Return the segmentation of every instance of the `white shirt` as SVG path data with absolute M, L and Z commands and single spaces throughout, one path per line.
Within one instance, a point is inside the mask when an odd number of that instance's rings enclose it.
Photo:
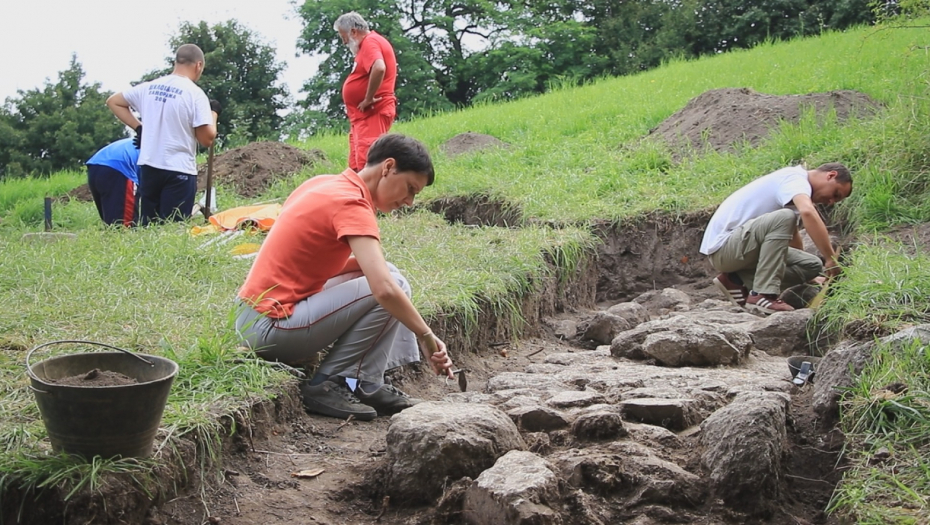
M 726 242 L 732 231 L 753 218 L 787 207 L 797 195 L 803 194 L 810 197 L 812 193 L 807 171 L 802 165 L 780 169 L 753 181 L 730 195 L 717 209 L 707 226 L 700 249 L 701 254 L 709 255 L 720 249 Z
M 122 93 L 124 98 L 140 115 L 143 126 L 142 143 L 138 164 L 193 175 L 197 175 L 196 158 L 197 143 L 193 128 L 214 123 L 209 101 L 203 90 L 187 77 L 171 74 L 151 81 L 139 84 Z

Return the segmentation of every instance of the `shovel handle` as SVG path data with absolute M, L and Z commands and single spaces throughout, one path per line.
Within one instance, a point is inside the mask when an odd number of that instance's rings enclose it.
M 202 211 L 206 220 L 209 224 L 209 219 L 212 214 L 211 209 L 212 205 L 211 198 L 213 182 L 214 149 L 214 145 L 211 144 L 208 150 L 207 175 L 205 201 L 205 205 Z

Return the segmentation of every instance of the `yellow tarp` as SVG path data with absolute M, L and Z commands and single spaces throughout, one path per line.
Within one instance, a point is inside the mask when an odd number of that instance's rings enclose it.
M 210 224 L 206 226 L 193 226 L 190 233 L 195 236 L 205 234 L 244 229 L 251 229 L 266 232 L 271 228 L 282 209 L 282 205 L 278 203 L 238 207 L 222 211 L 211 216 L 209 220 Z

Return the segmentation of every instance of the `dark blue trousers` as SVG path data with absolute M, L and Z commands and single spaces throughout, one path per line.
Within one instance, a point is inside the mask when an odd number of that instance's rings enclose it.
M 190 217 L 196 194 L 197 176 L 188 174 L 141 165 L 140 170 L 139 192 L 141 213 L 141 221 L 144 226 L 152 222 L 175 221 L 182 221 Z
M 106 224 L 122 224 L 126 226 L 132 226 L 136 221 L 135 213 L 136 209 L 135 190 L 133 182 L 120 172 L 108 166 L 89 164 L 87 168 L 88 172 L 88 185 L 99 215 Z

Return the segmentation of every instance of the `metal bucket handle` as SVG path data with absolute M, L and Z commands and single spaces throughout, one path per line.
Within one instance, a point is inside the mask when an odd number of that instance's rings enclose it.
M 33 348 L 27 353 L 26 358 L 27 373 L 34 379 L 41 381 L 34 373 L 31 368 L 30 359 L 33 352 L 42 348 L 53 345 L 66 343 L 73 344 L 80 344 L 95 345 L 104 347 L 122 352 L 142 361 L 150 366 L 155 367 L 154 363 L 134 353 L 118 347 L 103 343 L 83 340 L 57 340 L 39 345 Z M 37 392 L 48 393 L 44 391 L 36 389 L 30 385 L 30 387 Z

